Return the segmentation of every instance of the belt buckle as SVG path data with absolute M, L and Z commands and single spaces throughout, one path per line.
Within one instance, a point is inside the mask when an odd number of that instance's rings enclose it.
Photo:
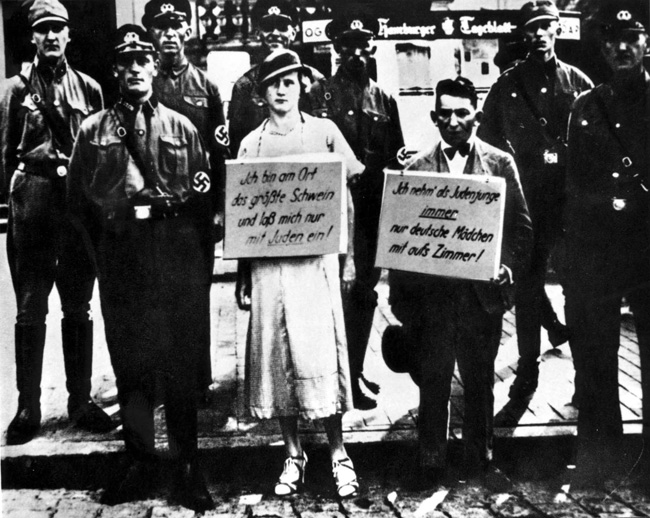
M 151 218 L 151 205 L 137 205 L 133 207 L 134 211 L 134 218 L 137 220 L 143 220 Z
M 558 164 L 558 153 L 547 149 L 547 150 L 544 151 L 543 155 L 544 163 L 547 164 Z

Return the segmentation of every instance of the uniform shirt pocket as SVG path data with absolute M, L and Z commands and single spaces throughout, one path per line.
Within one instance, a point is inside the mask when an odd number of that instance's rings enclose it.
M 188 176 L 188 151 L 187 153 L 188 142 L 185 136 L 179 135 L 160 135 L 160 163 L 161 169 L 160 173 L 162 177 L 169 175 L 175 176 L 180 175 Z

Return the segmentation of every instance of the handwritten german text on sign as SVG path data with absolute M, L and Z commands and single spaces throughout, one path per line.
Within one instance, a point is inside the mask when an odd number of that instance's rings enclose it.
M 226 230 L 224 242 L 224 259 L 319 255 L 345 252 L 347 240 L 347 225 L 342 225 L 346 211 L 345 178 L 342 159 L 337 154 L 323 153 L 266 158 L 227 160 L 226 191 Z
M 500 254 L 505 203 L 505 180 L 497 177 L 414 172 L 403 173 L 387 171 L 382 206 L 376 264 L 380 267 L 451 277 L 476 280 L 488 280 L 496 277 L 500 266 Z

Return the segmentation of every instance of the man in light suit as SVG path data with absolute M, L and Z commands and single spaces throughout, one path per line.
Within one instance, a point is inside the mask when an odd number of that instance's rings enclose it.
M 494 363 L 500 342 L 503 312 L 511 306 L 513 284 L 528 254 L 532 239 L 532 228 L 514 160 L 510 155 L 487 144 L 475 136 L 475 128 L 482 114 L 477 111 L 477 97 L 474 85 L 467 79 L 459 77 L 440 81 L 436 88 L 436 109 L 430 116 L 439 129 L 442 141 L 430 149 L 416 156 L 406 165 L 406 170 L 496 176 L 506 179 L 505 215 L 499 276 L 487 283 L 396 271 L 389 272 L 390 302 L 394 314 L 403 324 L 403 339 L 416 349 L 415 378 L 419 380 L 420 398 L 418 426 L 419 438 L 419 479 L 430 485 L 436 485 L 445 478 L 449 414 L 448 409 L 454 365 L 457 359 L 464 386 L 465 410 L 463 425 L 464 453 L 461 478 L 484 483 L 494 479 L 495 470 L 490 467 L 492 456 L 494 401 Z

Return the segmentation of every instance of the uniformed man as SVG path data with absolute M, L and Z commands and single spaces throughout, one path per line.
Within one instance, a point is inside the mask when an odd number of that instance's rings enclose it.
M 479 137 L 491 144 L 513 154 L 516 161 L 534 229 L 534 245 L 528 269 L 516 281 L 516 322 L 519 356 L 517 375 L 508 395 L 515 399 L 525 399 L 534 393 L 538 384 L 541 327 L 547 330 L 551 345 L 556 347 L 568 340 L 567 328 L 559 322 L 545 291 L 545 280 L 550 255 L 561 233 L 560 217 L 563 197 L 566 139 L 566 127 L 571 105 L 579 94 L 593 86 L 590 80 L 578 69 L 562 62 L 556 56 L 554 48 L 556 38 L 560 32 L 559 12 L 552 0 L 534 0 L 521 7 L 521 27 L 528 45 L 529 53 L 526 59 L 502 75 L 492 87 L 484 103 L 484 119 L 478 131 Z
M 367 168 L 351 188 L 355 212 L 354 255 L 356 279 L 351 289 L 344 293 L 344 312 L 351 368 L 352 385 L 355 407 L 361 409 L 376 408 L 376 401 L 361 390 L 360 381 L 364 381 L 367 388 L 376 395 L 380 386 L 366 380 L 363 374 L 363 365 L 378 296 L 374 290 L 380 276 L 380 269 L 374 267 L 383 183 L 383 169 L 390 166 L 397 167 L 397 153 L 404 144 L 396 101 L 370 78 L 368 66 L 374 52 L 371 43 L 377 28 L 377 21 L 364 11 L 352 10 L 337 17 L 327 26 L 326 31 L 341 59 L 341 64 L 333 77 L 315 82 L 308 94 L 313 115 L 332 119 L 338 126 L 358 158 Z
M 241 77 L 236 82 L 233 88 L 231 100 L 228 109 L 229 130 L 231 142 L 231 153 L 236 156 L 241 142 L 245 136 L 260 125 L 269 115 L 269 110 L 264 101 L 258 94 L 258 78 L 260 65 L 256 64 Z M 258 0 L 251 13 L 253 25 L 257 25 L 259 37 L 264 53 L 264 58 L 277 49 L 289 49 L 296 36 L 295 19 L 296 14 L 289 0 Z M 316 81 L 324 76 L 314 68 L 307 65 L 311 78 L 306 76 L 305 80 L 310 80 Z M 306 112 L 306 105 L 301 101 L 301 110 Z
M 626 7 L 627 3 L 616 2 L 603 14 L 602 53 L 613 73 L 610 80 L 578 98 L 571 113 L 568 139 L 567 200 L 565 217 L 567 257 L 566 309 L 575 367 L 582 380 L 582 392 L 579 404 L 577 473 L 572 485 L 599 485 L 616 472 L 627 452 L 635 463 L 639 453 L 619 449 L 623 433 L 619 398 L 618 375 L 618 359 L 621 298 L 626 298 L 634 315 L 640 358 L 643 410 L 643 437 L 647 446 L 650 436 L 650 200 L 650 76 L 642 63 L 648 47 L 647 8 L 644 16 Z M 650 489 L 650 458 L 646 451 L 638 465 L 646 471 L 637 479 Z
M 224 117 L 223 106 L 217 85 L 209 79 L 205 73 L 190 63 L 185 55 L 185 45 L 192 33 L 191 23 L 192 11 L 188 0 L 150 0 L 146 5 L 142 23 L 149 32 L 157 48 L 160 61 L 160 70 L 153 82 L 154 93 L 160 102 L 186 116 L 197 128 L 210 153 L 215 221 L 219 234 L 223 219 L 223 187 L 225 179 L 224 159 L 229 157 L 229 139 Z M 199 362 L 199 386 L 201 403 L 209 403 L 209 387 L 212 382 L 210 344 L 210 295 L 209 290 L 205 293 L 204 322 L 204 353 Z M 205 243 L 208 253 L 214 258 L 214 239 Z M 213 269 L 213 260 L 208 264 L 210 276 Z
M 212 219 L 209 162 L 198 131 L 187 118 L 159 103 L 153 94 L 152 83 L 158 64 L 154 45 L 145 30 L 136 25 L 126 25 L 117 30 L 114 70 L 119 82 L 121 98 L 114 106 L 87 119 L 81 127 L 70 165 L 68 180 L 68 196 L 70 211 L 86 230 L 92 243 L 98 267 L 99 288 L 108 347 L 115 373 L 126 449 L 132 463 L 103 496 L 104 503 L 111 504 L 147 497 L 156 474 L 153 413 L 155 397 L 161 394 L 165 407 L 170 454 L 175 461 L 174 499 L 197 512 L 213 506 L 197 463 L 197 405 L 195 395 L 198 363 L 203 344 L 204 294 L 211 281 L 207 265 L 212 259 L 204 244 L 210 237 Z
M 39 430 L 41 421 L 40 390 L 49 295 L 55 283 L 63 306 L 62 343 L 68 393 L 68 415 L 76 426 L 93 432 L 106 432 L 115 427 L 108 415 L 90 399 L 93 339 L 93 327 L 89 313 L 95 275 L 93 266 L 80 238 L 66 217 L 65 178 L 75 135 L 83 119 L 102 108 L 102 94 L 99 85 L 91 78 L 71 68 L 66 61 L 65 52 L 70 39 L 68 12 L 58 0 L 36 0 L 29 9 L 28 20 L 32 28 L 32 41 L 36 47 L 36 59 L 0 86 L 0 194 L 2 198 L 9 186 L 9 212 L 7 251 L 17 306 L 15 333 L 16 376 L 19 395 L 18 410 L 7 431 L 7 444 L 22 444 L 31 440 Z

